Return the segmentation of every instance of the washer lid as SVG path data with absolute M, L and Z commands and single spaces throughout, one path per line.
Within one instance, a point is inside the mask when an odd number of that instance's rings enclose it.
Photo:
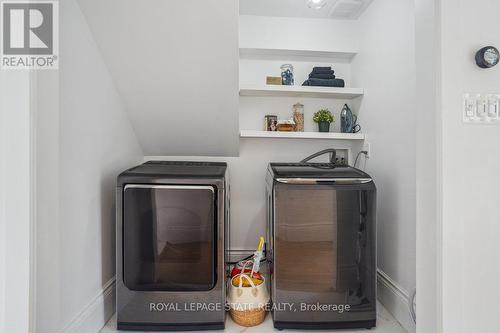
M 270 167 L 273 173 L 275 178 L 305 178 L 328 179 L 356 179 L 371 180 L 371 176 L 360 170 L 349 166 L 341 165 L 335 165 L 327 163 L 270 163 Z
M 121 176 L 145 176 L 153 178 L 157 177 L 176 178 L 220 178 L 224 177 L 227 166 L 227 164 L 223 162 L 197 162 L 175 161 L 150 161 L 130 169 L 124 172 Z

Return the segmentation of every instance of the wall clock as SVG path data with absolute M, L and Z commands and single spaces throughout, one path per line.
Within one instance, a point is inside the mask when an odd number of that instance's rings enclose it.
M 477 52 L 475 57 L 477 65 L 482 68 L 489 68 L 493 67 L 498 64 L 500 58 L 500 54 L 497 48 L 496 48 L 492 46 L 488 46 L 481 49 Z

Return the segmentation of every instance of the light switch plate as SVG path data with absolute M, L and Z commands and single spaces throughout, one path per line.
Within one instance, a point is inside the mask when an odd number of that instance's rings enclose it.
M 500 124 L 500 94 L 491 94 L 469 93 L 465 93 L 463 99 L 463 121 L 466 123 L 491 124 Z
M 487 117 L 488 113 L 487 106 L 487 100 L 480 98 L 477 102 L 477 116 L 482 119 Z
M 469 119 L 475 118 L 477 114 L 478 104 L 478 100 L 481 96 L 478 94 L 465 94 L 464 97 L 464 121 L 465 121 Z
M 491 94 L 487 96 L 487 101 L 488 117 L 492 118 L 493 119 L 498 119 L 499 117 L 499 113 L 500 99 L 498 95 Z

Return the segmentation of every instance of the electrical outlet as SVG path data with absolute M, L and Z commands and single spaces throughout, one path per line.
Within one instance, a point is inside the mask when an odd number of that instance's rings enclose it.
M 346 164 L 348 160 L 348 151 L 343 149 L 337 149 L 336 154 L 336 162 L 340 164 L 342 161 L 343 159 Z
M 370 158 L 371 156 L 371 143 L 365 142 L 363 146 L 363 151 L 367 151 L 366 158 Z

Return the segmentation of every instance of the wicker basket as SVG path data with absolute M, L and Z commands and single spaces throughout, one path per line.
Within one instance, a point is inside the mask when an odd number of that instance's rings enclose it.
M 242 326 L 249 327 L 256 326 L 260 324 L 265 320 L 266 314 L 266 310 L 264 309 L 245 310 L 239 311 L 241 310 L 230 309 L 230 313 L 233 321 Z
M 250 275 L 246 273 L 238 273 L 228 280 L 228 290 L 227 299 L 231 316 L 234 322 L 242 326 L 249 327 L 259 325 L 264 321 L 266 314 L 266 308 L 269 303 L 269 294 L 266 285 L 266 281 L 264 277 L 262 277 L 262 283 L 256 284 Z M 241 271 L 245 272 L 246 265 L 252 262 L 247 262 L 242 266 Z M 249 286 L 244 286 L 243 283 L 244 279 L 248 282 Z

